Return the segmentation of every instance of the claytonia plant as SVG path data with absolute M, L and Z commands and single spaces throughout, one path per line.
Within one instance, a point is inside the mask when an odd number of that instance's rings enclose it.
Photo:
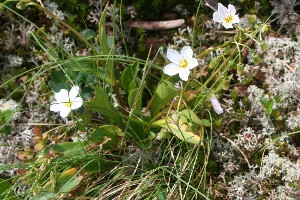
M 179 74 L 179 76 L 182 80 L 187 81 L 190 73 L 190 70 L 194 68 L 198 65 L 198 63 L 197 59 L 193 58 L 193 52 L 190 46 L 184 46 L 179 54 L 176 50 L 170 49 L 167 50 L 167 57 L 171 62 L 164 67 L 163 72 L 168 75 L 172 76 L 178 74 Z
M 234 6 L 230 4 L 228 5 L 228 9 L 225 7 L 220 3 L 218 3 L 218 9 L 217 11 L 213 13 L 213 19 L 214 21 L 222 24 L 227 30 L 229 28 L 233 28 L 232 24 L 233 25 L 235 23 L 239 23 L 239 19 L 238 15 L 234 14 L 236 13 L 236 10 Z
M 60 116 L 63 118 L 66 118 L 70 112 L 70 111 L 78 108 L 82 106 L 83 101 L 81 97 L 77 97 L 79 92 L 79 87 L 77 86 L 73 86 L 69 93 L 66 89 L 62 89 L 57 93 L 55 93 L 55 97 L 56 101 L 52 102 L 50 106 L 50 110 L 56 112 L 60 112 Z

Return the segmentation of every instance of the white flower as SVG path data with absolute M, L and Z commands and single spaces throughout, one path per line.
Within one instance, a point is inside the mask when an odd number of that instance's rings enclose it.
M 230 4 L 228 5 L 228 9 L 225 7 L 220 3 L 218 3 L 218 9 L 217 11 L 213 13 L 213 19 L 214 21 L 222 24 L 226 29 L 231 28 L 233 28 L 232 24 L 237 23 L 239 23 L 239 19 L 238 15 L 234 14 L 236 13 L 236 10 L 234 6 Z
M 60 112 L 60 116 L 63 118 L 67 117 L 67 116 L 71 110 L 76 109 L 82 106 L 83 101 L 81 97 L 77 97 L 77 96 L 79 92 L 79 87 L 77 86 L 73 86 L 69 93 L 67 90 L 63 89 L 62 89 L 57 93 L 55 93 L 55 97 L 56 101 L 52 102 L 52 103 L 50 106 L 50 110 L 56 112 Z
M 178 74 L 182 80 L 187 81 L 190 73 L 190 69 L 191 69 L 195 68 L 198 64 L 198 63 L 197 59 L 193 58 L 192 59 L 193 53 L 192 48 L 188 46 L 184 46 L 186 47 L 183 47 L 180 53 L 180 54 L 176 51 L 172 49 L 168 49 L 167 52 L 167 57 L 171 62 L 171 63 L 166 65 L 163 70 L 164 73 L 171 76 Z
M 220 104 L 218 100 L 214 95 L 211 99 L 210 97 L 210 100 L 216 113 L 219 115 L 219 114 L 223 113 L 223 109 Z

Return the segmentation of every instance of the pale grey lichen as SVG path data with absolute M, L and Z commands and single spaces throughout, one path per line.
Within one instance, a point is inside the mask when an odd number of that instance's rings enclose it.
M 272 151 L 267 154 L 269 155 L 264 156 L 262 160 L 262 164 L 259 175 L 258 176 L 262 179 L 268 179 L 274 177 L 280 178 L 284 181 L 290 182 L 293 183 L 298 180 L 300 180 L 300 162 L 299 160 L 295 162 L 290 161 L 287 157 L 281 157 L 277 154 Z
M 21 56 L 13 55 L 7 55 L 6 58 L 8 59 L 8 63 L 7 66 L 10 67 L 16 67 L 22 65 L 23 61 L 23 58 L 19 57 Z
M 269 47 L 269 49 L 263 51 L 257 43 L 255 52 L 263 57 L 264 66 L 252 64 L 253 62 L 251 53 L 248 55 L 249 63 L 245 65 L 244 72 L 239 79 L 241 81 L 245 80 L 249 74 L 263 73 L 265 78 L 264 82 L 268 85 L 267 91 L 274 96 L 278 96 L 282 101 L 278 106 L 285 108 L 298 103 L 300 96 L 300 47 L 296 41 L 294 41 L 290 38 L 277 38 L 269 37 L 264 40 Z
M 190 27 L 185 27 L 187 28 L 178 28 L 177 32 L 175 32 L 172 39 L 173 39 L 173 41 L 174 45 L 170 45 L 172 46 L 170 47 L 175 49 L 179 47 L 177 46 L 190 46 L 192 42 L 193 35 L 192 30 Z
M 226 189 L 228 193 L 227 194 L 227 198 L 230 199 L 238 199 L 242 200 L 249 199 L 255 199 L 260 198 L 264 191 L 261 187 L 260 182 L 256 172 L 257 166 L 251 166 L 250 171 L 245 173 L 234 176 L 233 180 L 229 182 L 227 187 Z
M 14 100 L 10 99 L 10 100 L 1 99 L 0 102 L 0 111 L 4 112 L 3 113 L 8 110 L 10 110 L 14 113 L 13 114 L 11 118 L 13 120 L 19 119 L 19 118 L 21 115 L 22 114 L 18 111 L 19 103 L 18 103 Z
M 272 200 L 297 200 L 294 198 L 289 196 L 288 193 L 287 187 L 289 187 L 285 185 L 283 186 L 279 185 L 281 186 L 279 186 L 271 191 L 270 193 L 270 197 L 267 199 Z
M 234 140 L 236 144 L 240 145 L 242 147 L 248 151 L 253 151 L 261 147 L 262 145 L 261 140 L 263 136 L 260 134 L 254 131 L 251 127 L 247 127 L 246 129 L 242 130 L 242 132 L 238 134 L 237 135 L 237 139 Z
M 261 124 L 263 128 L 262 129 L 262 134 L 265 136 L 271 136 L 274 132 L 275 134 L 275 128 L 273 123 L 271 119 L 268 117 L 264 115 L 265 116 L 263 116 L 260 118 Z
M 43 2 L 46 8 L 49 10 L 56 16 L 60 19 L 63 20 L 65 20 L 68 15 L 62 11 L 58 9 L 58 5 L 54 2 L 50 0 L 47 0 Z M 52 17 L 47 14 L 46 15 L 47 18 L 52 19 Z
M 250 85 L 247 90 L 248 94 L 249 94 L 248 97 L 251 103 L 251 110 L 254 112 L 262 112 L 264 108 L 263 107 L 260 102 L 260 99 L 266 97 L 265 93 L 264 95 L 264 90 L 259 88 L 255 85 Z
M 226 164 L 224 163 L 233 162 L 238 162 L 236 158 L 235 160 L 236 156 L 235 149 L 230 142 L 224 140 L 218 137 L 215 137 L 212 144 L 212 149 L 213 149 L 212 153 L 214 157 L 218 162 L 223 163 L 224 167 Z
M 282 100 L 282 104 L 280 106 L 286 107 L 291 106 L 291 103 L 296 104 L 298 103 L 300 96 L 300 47 L 298 42 L 294 41 L 289 38 L 266 38 L 265 42 L 269 45 L 269 49 L 263 53 L 264 55 L 263 57 L 264 63 L 268 66 L 261 68 L 261 71 L 265 73 L 265 81 L 268 86 L 268 89 L 271 94 L 279 96 Z M 263 52 L 259 49 L 258 47 L 258 52 Z
M 289 129 L 294 130 L 296 128 L 300 127 L 300 115 L 298 112 L 296 115 L 292 115 L 287 117 L 286 124 Z
M 87 16 L 87 20 L 91 23 L 94 24 L 98 24 L 102 14 L 105 6 L 105 2 L 101 0 L 89 0 L 89 5 L 90 7 L 89 12 Z M 106 15 L 106 17 L 110 19 L 110 21 L 119 21 L 120 19 L 119 12 L 119 8 L 114 6 L 114 4 L 109 4 L 108 7 Z

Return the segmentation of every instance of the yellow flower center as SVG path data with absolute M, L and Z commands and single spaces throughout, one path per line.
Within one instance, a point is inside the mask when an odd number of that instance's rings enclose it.
M 181 59 L 179 62 L 179 67 L 182 68 L 186 68 L 188 66 L 188 62 L 187 59 L 183 58 L 185 59 Z
M 227 23 L 231 23 L 233 20 L 233 16 L 231 15 L 227 15 L 229 16 L 224 17 L 224 21 Z
M 71 107 L 73 104 L 73 102 L 71 101 L 64 103 L 65 106 L 71 108 Z

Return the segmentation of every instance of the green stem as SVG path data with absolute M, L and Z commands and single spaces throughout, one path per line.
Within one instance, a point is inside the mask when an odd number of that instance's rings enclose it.
M 195 57 L 198 59 L 201 58 L 205 56 L 209 53 L 214 51 L 220 48 L 226 47 L 228 45 L 234 41 L 235 40 L 232 40 L 228 41 L 221 45 L 216 47 L 210 48 L 207 49 Z

